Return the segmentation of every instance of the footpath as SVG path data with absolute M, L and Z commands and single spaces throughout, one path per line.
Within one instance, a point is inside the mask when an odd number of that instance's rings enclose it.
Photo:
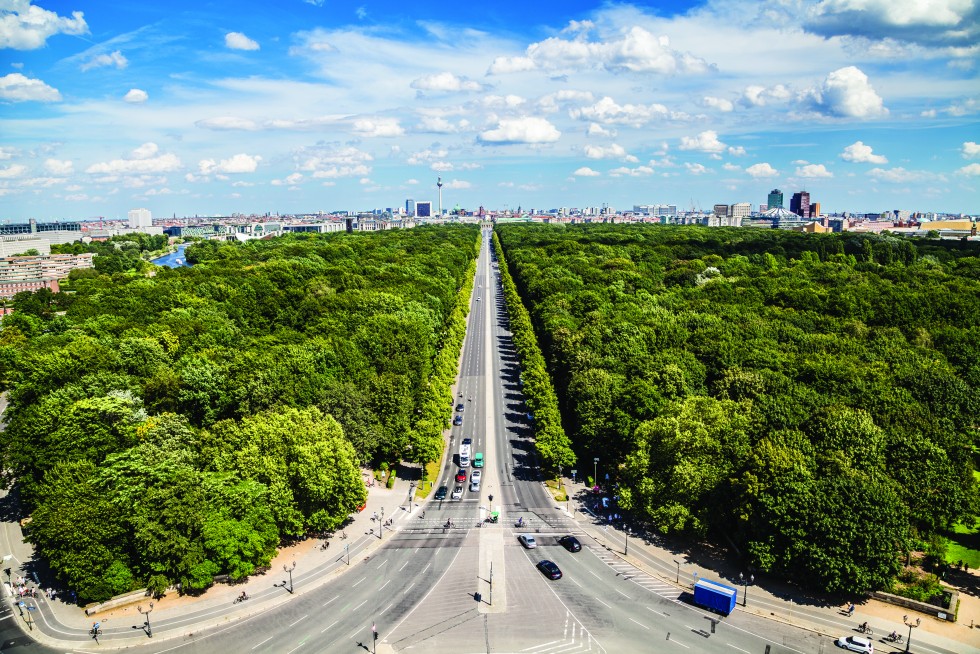
M 905 652 L 906 644 L 884 642 L 882 637 L 894 631 L 908 639 L 909 630 L 904 617 L 914 624 L 917 618 L 922 618 L 918 626 L 912 629 L 912 651 L 918 642 L 955 652 L 980 654 L 980 598 L 976 594 L 977 583 L 968 588 L 961 588 L 958 621 L 953 623 L 873 599 L 855 600 L 856 610 L 852 616 L 848 616 L 843 605 L 832 604 L 819 597 L 808 595 L 799 589 L 756 573 L 749 584 L 749 573 L 733 567 L 726 557 L 707 551 L 687 551 L 669 548 L 655 535 L 634 533 L 620 521 L 610 521 L 597 505 L 598 499 L 584 483 L 572 483 L 565 479 L 564 484 L 571 501 L 557 504 L 573 518 L 581 530 L 599 546 L 642 572 L 677 586 L 690 594 L 697 577 L 718 581 L 738 588 L 739 610 L 806 629 L 834 640 L 841 636 L 858 635 L 857 626 L 867 620 L 874 633 L 873 640 L 877 652 Z

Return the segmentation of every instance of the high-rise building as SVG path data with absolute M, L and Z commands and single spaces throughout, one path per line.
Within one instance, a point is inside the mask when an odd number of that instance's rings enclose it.
M 152 220 L 151 213 L 147 208 L 129 210 L 128 215 L 129 227 L 132 229 L 137 229 L 152 226 Z
M 751 211 L 751 204 L 746 202 L 736 203 L 731 205 L 729 211 L 729 216 L 738 219 L 750 217 Z
M 783 192 L 779 189 L 773 189 L 768 193 L 767 205 L 768 209 L 781 208 L 784 206 L 784 199 Z
M 790 211 L 805 219 L 810 217 L 810 194 L 805 191 L 793 193 L 790 203 Z
M 415 212 L 416 217 L 425 218 L 432 217 L 432 205 L 431 201 L 419 201 L 415 203 L 416 214 Z
M 416 201 L 410 198 L 406 200 L 406 213 L 410 216 L 416 216 Z
M 809 213 L 811 218 L 816 219 L 820 218 L 821 214 L 821 208 L 819 202 L 815 202 L 810 205 Z
M 729 214 L 729 205 L 725 204 L 715 204 L 713 207 L 713 215 L 719 218 L 726 218 Z

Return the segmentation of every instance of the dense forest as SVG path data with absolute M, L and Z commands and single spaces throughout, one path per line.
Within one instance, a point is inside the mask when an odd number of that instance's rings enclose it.
M 185 251 L 193 268 L 157 269 L 141 259 L 144 244 L 102 246 L 93 270 L 74 271 L 60 292 L 19 293 L 0 331 L 0 383 L 9 393 L 6 429 L 0 435 L 4 483 L 16 487 L 23 510 L 31 515 L 27 536 L 57 577 L 83 601 L 103 599 L 145 585 L 158 593 L 178 582 L 186 593 L 202 590 L 220 573 L 240 579 L 268 563 L 283 540 L 338 527 L 365 500 L 361 463 L 438 460 L 452 408 L 451 385 L 454 381 L 479 242 L 479 230 L 470 226 L 361 234 L 301 235 L 244 243 L 201 242 Z
M 862 591 L 886 587 L 901 567 L 902 555 L 958 521 L 972 522 L 980 509 L 974 474 L 980 441 L 980 248 L 971 243 L 909 240 L 887 235 L 809 235 L 769 230 L 609 225 L 507 225 L 496 228 L 510 272 L 531 316 L 561 404 L 565 428 L 581 461 L 598 455 L 618 488 L 619 505 L 664 534 L 711 540 L 738 553 L 748 566 L 790 577 L 809 587 L 831 592 Z

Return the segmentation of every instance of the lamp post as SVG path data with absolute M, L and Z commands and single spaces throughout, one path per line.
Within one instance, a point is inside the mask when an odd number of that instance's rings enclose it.
M 408 493 L 407 502 L 407 506 L 406 510 L 411 512 L 412 497 L 414 493 L 415 487 L 415 483 L 414 481 L 410 483 L 410 488 Z
M 599 461 L 599 457 L 594 457 L 594 478 L 593 476 L 594 485 L 598 485 L 597 469 L 597 465 Z
M 908 653 L 910 649 L 912 630 L 920 625 L 922 619 L 917 617 L 914 623 L 910 622 L 907 615 L 903 615 L 903 621 L 906 626 L 909 627 L 909 635 L 906 641 L 906 645 L 905 652 Z
M 145 617 L 145 621 L 144 626 L 148 637 L 152 638 L 152 630 L 150 620 L 150 614 L 154 607 L 154 603 L 150 601 L 148 609 L 144 611 L 141 605 L 138 605 L 137 608 L 138 612 Z
M 293 561 L 292 566 L 283 565 L 283 569 L 288 573 L 289 577 L 289 586 L 290 587 L 286 588 L 284 579 L 283 586 L 291 595 L 294 591 L 293 586 L 292 572 L 296 567 L 296 563 L 297 562 Z
M 677 567 L 676 578 L 676 583 L 679 584 L 679 572 L 681 563 L 678 559 L 674 559 L 674 561 Z
M 747 585 L 754 583 L 754 575 L 751 574 L 746 578 L 743 573 L 739 572 L 739 578 L 740 582 L 743 586 L 743 607 L 747 606 Z
M 349 544 L 345 544 L 344 549 L 345 547 L 346 563 L 349 567 L 350 564 L 349 551 Z
M 378 534 L 380 539 L 382 538 L 384 523 L 384 508 L 382 505 L 380 513 L 379 530 Z

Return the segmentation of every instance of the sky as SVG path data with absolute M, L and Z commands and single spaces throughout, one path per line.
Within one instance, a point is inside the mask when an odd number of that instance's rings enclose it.
M 444 208 L 532 209 L 675 204 L 682 210 L 736 202 L 765 203 L 768 190 L 808 191 L 824 212 L 893 210 L 980 214 L 980 0 L 729 0 L 642 2 L 345 2 L 341 0 L 171 0 L 164 3 L 100 0 L 0 0 L 0 221 L 122 218 L 130 208 L 148 207 L 155 217 L 306 212 L 404 207 L 407 198 L 437 202 L 436 180 L 442 177 Z

